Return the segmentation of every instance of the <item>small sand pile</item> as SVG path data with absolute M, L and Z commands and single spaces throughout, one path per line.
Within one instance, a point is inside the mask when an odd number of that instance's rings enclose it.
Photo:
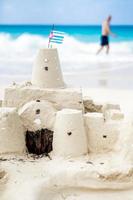
M 112 181 L 116 181 L 125 182 L 133 181 L 133 169 L 128 169 L 130 170 L 124 173 L 125 172 L 117 172 L 111 173 L 107 175 L 105 175 L 99 174 L 99 179 L 105 181 L 110 181 L 108 182 Z

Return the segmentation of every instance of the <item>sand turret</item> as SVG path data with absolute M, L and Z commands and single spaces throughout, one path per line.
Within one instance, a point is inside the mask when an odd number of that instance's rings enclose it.
M 39 87 L 44 88 L 64 88 L 65 86 L 63 79 L 62 72 L 61 73 L 60 63 L 58 55 L 57 49 L 40 49 L 35 60 L 35 61 L 32 74 L 32 84 Z
M 53 149 L 54 155 L 65 156 L 80 156 L 86 154 L 88 150 L 87 149 L 87 140 L 85 131 L 84 126 L 82 112 L 83 111 L 71 109 L 64 109 L 62 110 L 57 112 L 57 116 L 56 117 L 54 130 L 53 145 Z

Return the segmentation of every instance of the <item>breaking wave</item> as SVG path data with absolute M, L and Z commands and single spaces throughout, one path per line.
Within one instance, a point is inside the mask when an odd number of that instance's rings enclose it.
M 96 43 L 87 43 L 77 40 L 73 37 L 66 35 L 63 45 L 56 45 L 53 47 L 57 47 L 59 51 L 59 54 L 63 71 L 66 72 L 80 71 L 91 70 L 97 70 L 97 64 L 108 63 L 129 63 L 133 62 L 133 42 L 125 42 L 111 43 L 111 48 L 110 55 L 106 55 L 104 51 L 99 55 L 95 55 L 100 45 Z M 14 38 L 9 34 L 0 34 L 0 74 L 19 74 L 28 75 L 31 73 L 33 62 L 35 58 L 38 48 L 47 48 L 48 39 L 45 37 L 39 35 L 23 34 L 16 38 Z M 117 65 L 113 65 L 111 69 L 112 70 L 119 66 Z

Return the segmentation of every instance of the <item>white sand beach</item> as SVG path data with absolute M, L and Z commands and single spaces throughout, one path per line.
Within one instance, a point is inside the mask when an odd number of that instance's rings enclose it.
M 132 144 L 133 138 L 132 134 L 133 108 L 133 97 L 132 90 L 113 89 L 102 87 L 93 88 L 89 87 L 79 87 L 80 82 L 77 82 L 77 88 L 73 88 L 74 75 L 64 74 L 65 84 L 64 83 L 55 49 L 46 49 L 47 55 L 41 51 L 34 66 L 34 77 L 32 74 L 32 82 L 21 82 L 25 77 L 15 79 L 20 83 L 15 83 L 12 79 L 10 86 L 8 84 L 3 84 L 0 89 L 0 97 L 1 101 L 0 114 L 0 140 L 1 144 L 0 149 L 0 200 L 42 200 L 46 199 L 51 200 L 84 200 L 88 199 L 95 200 L 103 200 L 107 199 L 112 200 L 132 200 L 133 192 L 133 167 Z M 75 78 L 80 77 L 78 80 L 84 80 L 83 74 L 80 74 Z M 48 67 L 41 68 L 44 60 Z M 48 57 L 52 50 L 56 55 Z M 50 141 L 50 133 L 53 137 Z M 48 70 L 53 68 L 54 65 L 54 70 Z M 66 84 L 69 87 L 65 88 Z M 45 144 L 47 146 L 44 150 Z
M 96 200 L 102 200 L 106 199 L 113 200 L 132 200 L 133 192 L 133 184 L 132 180 L 133 176 L 130 171 L 132 168 L 131 163 L 121 159 L 120 155 L 105 154 L 107 155 L 91 156 L 91 155 L 84 157 L 78 158 L 69 158 L 65 159 L 61 158 L 55 158 L 51 156 L 52 160 L 48 158 L 44 157 L 35 159 L 29 156 L 9 155 L 1 155 L 0 157 L 1 163 L 0 167 L 2 171 L 4 170 L 6 174 L 4 179 L 0 178 L 0 200 L 42 200 L 46 199 L 51 200 L 83 200 L 87 199 Z M 133 96 L 132 91 L 104 89 L 97 89 L 87 88 L 89 89 L 82 88 L 83 96 L 88 96 L 97 102 L 102 103 L 108 102 L 115 103 L 119 103 L 124 114 L 129 115 L 133 110 L 133 104 L 132 106 Z M 116 173 L 121 174 L 122 171 L 123 177 L 119 176 L 115 179 Z M 3 99 L 4 88 L 1 88 L 1 96 Z M 130 174 L 128 178 L 128 173 Z
M 133 0 L 93 1 L 89 0 L 77 1 L 60 0 L 52 1 L 45 1 L 26 0 L 20 1 L 0 0 L 0 200 L 133 200 L 133 16 L 132 12 L 133 4 Z
M 132 188 L 132 181 L 130 176 L 129 179 L 131 179 L 126 181 L 120 180 L 112 180 L 105 181 L 102 177 L 98 178 L 99 174 L 95 171 L 99 168 L 99 173 L 106 177 L 107 173 L 111 173 L 107 170 L 112 170 L 112 176 L 113 174 L 113 170 L 116 171 L 117 167 L 120 169 L 120 163 L 116 166 L 110 165 L 110 158 L 104 157 L 100 157 L 97 159 L 93 159 L 90 157 L 84 157 L 76 159 L 66 159 L 58 158 L 50 160 L 47 158 L 34 159 L 30 158 L 16 156 L 7 156 L 3 157 L 8 160 L 3 162 L 2 162 L 1 166 L 8 174 L 5 180 L 5 184 L 0 182 L 0 194 L 1 200 L 18 200 L 16 199 L 25 200 L 42 200 L 46 199 L 51 200 L 83 200 L 91 198 L 93 200 L 103 200 L 107 199 L 112 200 L 112 199 L 119 200 L 132 200 L 133 191 Z M 125 172 L 129 166 L 123 166 Z M 106 162 L 101 166 L 100 162 Z M 90 159 L 93 164 L 89 164 Z M 8 182 L 6 183 L 7 178 Z

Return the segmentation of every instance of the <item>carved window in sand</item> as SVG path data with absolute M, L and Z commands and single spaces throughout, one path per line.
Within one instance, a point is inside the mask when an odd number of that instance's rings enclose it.
M 48 63 L 49 61 L 46 57 L 44 60 L 45 63 Z M 45 66 L 44 69 L 46 71 L 48 71 L 48 66 Z

